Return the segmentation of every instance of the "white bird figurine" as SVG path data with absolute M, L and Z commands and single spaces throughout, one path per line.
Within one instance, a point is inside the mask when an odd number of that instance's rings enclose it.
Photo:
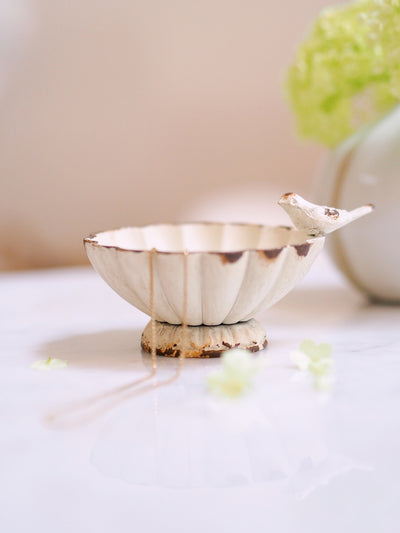
M 309 202 L 297 194 L 293 193 L 286 193 L 280 199 L 278 203 L 288 214 L 296 228 L 300 230 L 305 231 L 311 236 L 322 236 L 332 232 L 349 223 L 371 212 L 374 208 L 374 204 L 368 204 L 350 211 L 317 205 Z

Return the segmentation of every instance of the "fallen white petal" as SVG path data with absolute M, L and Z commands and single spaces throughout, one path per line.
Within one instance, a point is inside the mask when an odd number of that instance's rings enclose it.
M 309 356 L 302 352 L 298 351 L 293 351 L 290 353 L 290 357 L 293 364 L 299 369 L 303 371 L 307 370 L 309 368 L 310 364 L 311 361 Z

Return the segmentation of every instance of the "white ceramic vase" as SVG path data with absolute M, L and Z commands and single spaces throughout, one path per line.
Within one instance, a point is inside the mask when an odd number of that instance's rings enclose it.
M 329 154 L 317 182 L 315 200 L 319 203 L 349 209 L 364 203 L 372 203 L 376 206 L 374 213 L 333 234 L 329 240 L 328 247 L 336 264 L 352 283 L 374 300 L 391 303 L 400 303 L 400 105 L 373 125 L 358 132 L 340 145 Z

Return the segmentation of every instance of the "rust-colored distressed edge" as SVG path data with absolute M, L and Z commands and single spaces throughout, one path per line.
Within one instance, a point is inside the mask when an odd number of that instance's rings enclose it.
M 295 194 L 296 193 L 291 192 L 287 192 L 289 193 L 284 193 L 281 197 L 282 199 L 286 199 Z
M 256 353 L 266 348 L 268 344 L 267 338 L 265 339 L 260 349 L 260 345 L 253 340 L 254 344 L 246 347 L 241 347 L 239 343 L 232 347 L 229 343 L 221 342 L 226 347 L 219 350 L 208 350 L 205 348 L 195 351 L 187 351 L 186 358 L 190 359 L 199 358 L 217 358 L 222 356 L 222 354 L 232 348 L 236 348 L 243 349 L 252 353 Z M 168 348 L 163 350 L 157 346 L 156 351 L 156 355 L 167 357 L 180 357 L 180 349 Z M 148 353 L 151 353 L 151 348 L 150 344 L 145 343 L 142 337 L 141 344 L 141 348 Z
M 221 259 L 224 264 L 237 262 L 243 255 L 245 251 L 240 251 L 236 252 L 219 252 L 219 255 Z
M 294 245 L 294 249 L 295 248 L 298 255 L 298 256 L 302 257 L 306 257 L 308 254 L 312 243 L 308 242 L 298 245 Z
M 264 256 L 269 260 L 273 260 L 277 258 L 280 254 L 282 251 L 284 247 L 280 247 L 282 248 L 276 248 L 259 251 Z
M 87 236 L 82 240 L 85 247 L 88 245 L 99 248 L 108 249 L 112 249 L 123 252 L 140 253 L 145 253 L 150 251 L 143 249 L 134 249 L 124 248 L 114 245 L 106 245 L 98 243 L 96 240 L 100 234 L 135 228 L 143 228 L 167 225 L 175 226 L 192 225 L 240 226 L 244 226 L 273 229 L 278 228 L 301 233 L 296 228 L 288 226 L 269 226 L 257 224 L 238 223 L 200 222 L 177 223 L 155 224 L 139 226 L 129 226 L 92 233 Z M 295 248 L 299 257 L 306 257 L 311 245 L 319 239 L 325 237 L 311 237 L 306 239 L 304 243 L 298 244 L 287 244 L 279 248 L 264 249 L 258 248 L 246 248 L 242 250 L 227 252 L 223 252 L 210 250 L 194 251 L 188 251 L 189 255 L 207 254 L 214 255 L 219 255 L 225 264 L 233 263 L 240 259 L 245 252 L 260 252 L 269 260 L 275 259 L 281 252 L 284 248 L 291 247 Z M 184 251 L 163 251 L 157 250 L 157 254 L 166 255 L 181 255 Z

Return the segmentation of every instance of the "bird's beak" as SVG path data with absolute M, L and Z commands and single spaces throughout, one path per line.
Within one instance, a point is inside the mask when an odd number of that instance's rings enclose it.
M 279 205 L 285 205 L 292 202 L 289 201 L 294 198 L 295 194 L 293 192 L 289 192 L 282 195 L 278 202 Z

